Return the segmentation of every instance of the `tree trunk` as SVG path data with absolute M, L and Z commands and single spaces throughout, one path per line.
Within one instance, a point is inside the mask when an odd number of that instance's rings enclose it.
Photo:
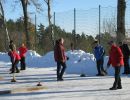
M 30 43 L 30 39 L 28 31 L 28 21 L 27 10 L 27 6 L 28 0 L 21 0 L 22 5 L 23 9 L 24 17 L 24 26 L 26 39 L 26 44 L 29 49 L 31 48 Z
M 48 18 L 50 31 L 52 43 L 53 48 L 54 46 L 54 37 L 53 28 L 51 20 L 51 7 L 50 2 L 51 4 L 50 0 L 48 0 Z
M 125 38 L 125 16 L 126 4 L 125 0 L 118 0 L 117 13 L 117 42 L 123 41 Z
M 0 13 L 1 19 L 0 17 L 1 21 L 1 26 L 4 26 L 5 32 L 6 33 L 5 36 L 5 50 L 8 50 L 8 46 L 10 41 L 10 37 L 9 36 L 7 27 L 5 18 L 4 14 L 4 10 L 1 2 L 0 0 L 0 5 L 1 15 Z
M 47 3 L 48 9 L 48 16 L 49 28 L 49 35 L 51 39 L 52 43 L 52 47 L 54 48 L 54 37 L 53 28 L 51 20 L 51 0 L 43 0 Z
M 49 27 L 51 24 L 51 11 L 50 4 L 50 0 L 48 0 L 48 5 L 47 3 L 48 9 L 48 15 Z

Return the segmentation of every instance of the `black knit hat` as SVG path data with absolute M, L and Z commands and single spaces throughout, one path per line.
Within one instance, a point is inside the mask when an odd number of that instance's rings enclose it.
M 13 40 L 10 40 L 10 43 L 13 43 Z

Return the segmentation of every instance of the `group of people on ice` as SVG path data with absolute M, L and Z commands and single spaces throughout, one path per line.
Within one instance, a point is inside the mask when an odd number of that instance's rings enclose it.
M 121 42 L 120 41 L 118 46 L 114 41 L 109 41 L 108 44 L 110 46 L 109 55 L 109 59 L 107 64 L 107 68 L 109 68 L 111 64 L 112 65 L 115 71 L 115 80 L 112 87 L 111 86 L 110 90 L 122 89 L 122 87 L 120 75 L 120 71 L 122 66 L 124 66 L 124 73 L 122 74 L 130 74 L 129 62 L 129 58 L 130 52 L 129 48 L 126 42 L 123 43 Z M 12 40 L 10 42 L 8 56 L 9 54 L 12 65 L 11 70 L 10 68 L 11 73 L 19 73 L 20 71 L 20 70 L 25 70 L 26 68 L 25 59 L 25 55 L 28 49 L 27 48 L 24 44 L 19 48 L 18 49 L 19 53 L 17 53 L 16 48 Z M 67 66 L 66 65 L 66 60 L 67 60 L 70 58 L 65 55 L 64 40 L 65 39 L 61 38 L 57 40 L 56 40 L 54 48 L 54 58 L 57 63 L 57 81 L 62 81 L 64 80 L 63 77 L 65 70 Z M 97 76 L 105 76 L 107 73 L 107 69 L 104 70 L 103 63 L 104 65 L 104 59 L 105 51 L 103 47 L 103 46 L 100 45 L 98 41 L 94 41 L 93 44 L 93 52 L 96 60 L 97 70 Z M 18 67 L 17 66 L 20 60 L 21 64 L 21 68 L 19 71 Z
M 12 63 L 12 65 L 10 69 L 11 73 L 9 74 L 17 72 L 15 73 L 18 73 L 20 72 L 20 70 L 24 70 L 26 69 L 25 56 L 26 53 L 28 49 L 27 48 L 24 44 L 23 42 L 21 46 L 21 47 L 18 48 L 19 53 L 17 53 L 16 47 L 14 43 L 13 44 L 13 40 L 10 40 L 9 49 L 8 55 L 9 55 L 11 63 Z M 19 62 L 20 60 L 21 68 L 22 69 L 19 70 L 17 66 Z
M 109 55 L 109 59 L 107 64 L 107 68 L 111 67 L 109 66 L 112 65 L 115 71 L 115 80 L 112 87 L 111 86 L 110 90 L 122 89 L 122 87 L 120 75 L 120 71 L 122 66 L 124 66 L 124 73 L 122 74 L 130 74 L 130 69 L 127 68 L 129 68 L 129 64 L 127 60 L 127 62 L 124 60 L 126 60 L 125 57 L 124 53 L 126 53 L 126 46 L 123 45 L 127 45 L 127 47 L 128 51 L 129 51 L 127 55 L 130 55 L 130 52 L 127 44 L 125 43 L 123 43 L 123 44 L 119 46 L 114 43 L 114 41 L 111 41 L 107 44 L 110 46 Z M 94 53 L 96 60 L 98 73 L 97 76 L 104 76 L 106 73 L 106 69 L 105 71 L 103 67 L 104 57 L 104 52 L 105 52 L 102 46 L 100 45 L 99 45 L 98 41 L 96 41 L 94 42 L 95 46 L 94 49 Z M 129 59 L 130 58 L 126 59 L 129 60 Z M 127 64 L 125 64 L 126 62 Z
M 121 67 L 125 66 L 124 67 L 124 73 L 122 74 L 130 74 L 129 62 L 129 58 L 130 52 L 129 48 L 126 42 L 123 43 L 121 42 L 120 41 L 118 46 L 114 41 L 109 41 L 108 44 L 110 46 L 109 55 L 109 59 L 107 64 L 107 68 L 109 68 L 111 64 L 112 65 L 115 71 L 115 80 L 112 87 L 111 86 L 110 90 L 122 89 L 121 79 L 120 77 L 120 73 Z M 54 56 L 55 60 L 57 63 L 57 81 L 63 81 L 63 75 L 65 71 L 66 67 L 66 63 L 65 63 L 67 59 L 70 59 L 65 55 L 64 40 L 65 39 L 61 38 L 58 41 L 57 39 L 55 44 L 54 51 Z M 104 70 L 103 63 L 104 65 L 104 59 L 105 51 L 103 47 L 103 46 L 100 45 L 98 41 L 94 41 L 93 43 L 94 49 L 93 47 L 93 52 L 96 59 L 97 71 L 98 71 L 97 76 L 103 76 L 107 74 L 107 69 Z

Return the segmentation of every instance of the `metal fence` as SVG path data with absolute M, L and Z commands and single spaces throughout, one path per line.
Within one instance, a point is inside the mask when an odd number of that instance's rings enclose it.
M 97 35 L 101 33 L 103 33 L 107 32 L 113 35 L 114 37 L 116 34 L 116 30 L 117 14 L 117 7 L 111 7 L 113 6 L 105 7 L 100 6 L 100 7 L 88 9 L 89 10 L 77 9 L 76 8 L 68 11 L 60 12 L 56 12 L 53 14 L 53 18 L 52 20 L 55 25 L 59 26 L 63 29 L 68 32 L 73 32 L 71 31 L 75 30 L 76 34 L 80 34 L 85 33 L 87 35 L 91 35 L 95 37 Z M 126 14 L 126 32 L 127 36 L 130 36 L 130 5 L 128 4 L 127 3 Z

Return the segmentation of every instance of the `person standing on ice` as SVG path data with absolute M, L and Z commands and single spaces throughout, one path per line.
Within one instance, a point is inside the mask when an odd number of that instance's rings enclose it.
M 21 69 L 19 70 L 25 70 L 26 68 L 25 58 L 27 50 L 28 50 L 26 46 L 25 47 L 24 43 L 22 43 L 22 46 L 18 49 L 20 54 L 21 60 L 20 61 L 21 65 Z
M 63 43 L 64 45 L 64 39 L 63 38 L 59 38 L 61 39 L 57 40 L 54 48 L 54 56 L 55 60 L 57 63 L 57 81 L 63 81 L 63 75 L 65 71 L 66 67 L 66 59 L 67 57 L 65 55 L 65 49 Z
M 14 73 L 16 73 L 14 72 L 19 73 L 20 72 L 17 66 L 21 58 L 20 57 L 16 50 L 16 47 L 14 47 L 12 52 L 11 52 L 14 59 L 14 60 L 11 73 L 9 74 Z
M 115 71 L 115 80 L 112 87 L 111 86 L 110 90 L 122 89 L 121 79 L 120 76 L 120 72 L 121 68 L 124 64 L 122 51 L 121 50 L 114 42 L 115 41 L 111 41 L 107 44 L 109 44 L 111 48 L 109 52 L 109 59 L 107 65 L 108 68 L 111 64 L 112 65 Z
M 124 59 L 123 57 L 124 63 L 124 70 L 123 74 L 130 74 L 129 58 L 130 52 L 130 51 L 127 43 L 125 42 L 119 42 L 119 45 L 121 50 L 123 54 Z
M 103 68 L 104 61 L 104 57 L 105 51 L 103 47 L 103 46 L 100 45 L 98 41 L 94 41 L 93 46 L 94 44 L 94 50 L 93 50 L 95 58 L 96 58 L 96 62 L 98 74 L 95 75 L 100 76 L 104 76 L 105 75 L 104 66 Z
M 12 66 L 11 65 L 10 72 L 12 70 L 14 59 L 12 53 L 13 49 L 14 51 L 15 46 L 12 39 L 11 41 L 10 39 L 9 48 L 8 55 L 9 55 Z

